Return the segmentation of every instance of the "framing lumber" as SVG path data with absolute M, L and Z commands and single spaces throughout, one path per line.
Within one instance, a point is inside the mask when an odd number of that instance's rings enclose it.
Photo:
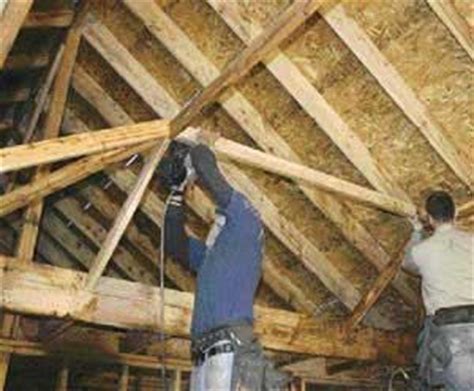
M 462 17 L 456 9 L 451 0 L 426 0 L 428 4 L 434 12 L 466 52 L 473 61 L 474 59 L 474 44 L 469 26 L 465 19 Z
M 319 92 L 307 79 L 298 68 L 282 50 L 275 50 L 269 60 L 264 62 L 267 68 L 289 93 L 314 120 L 342 152 L 345 156 L 364 176 L 373 187 L 382 192 L 410 201 L 408 194 L 386 174 L 384 168 L 380 162 L 375 162 L 368 149 L 354 131 L 344 121 Z M 237 36 L 247 45 L 263 31 L 262 27 L 250 21 L 239 12 L 239 3 L 223 0 L 207 0 L 208 4 L 218 13 Z M 151 16 L 152 7 L 148 7 L 148 14 L 143 13 L 142 17 Z M 135 2 L 133 7 L 141 6 L 144 2 Z M 146 25 L 150 28 L 151 21 L 147 21 Z M 192 58 L 195 63 L 196 58 Z M 211 67 L 211 62 L 207 61 Z
M 249 195 L 258 194 L 254 201 L 265 200 L 261 205 L 270 206 L 274 207 L 264 209 L 273 212 L 265 213 L 261 210 L 263 219 L 265 223 L 278 238 L 298 257 L 302 256 L 304 264 L 323 281 L 330 290 L 349 308 L 354 308 L 361 296 L 358 291 L 352 288 L 352 284 L 340 274 L 338 270 L 331 265 L 330 261 L 289 222 L 281 217 L 277 209 L 269 199 L 251 182 L 249 178 L 242 173 L 239 177 L 241 181 L 238 186 L 246 186 L 253 191 L 248 191 Z M 179 104 L 172 99 L 166 107 L 173 107 L 176 113 L 180 110 Z M 303 252 L 293 244 L 300 242 L 305 243 L 304 248 L 307 249 Z M 156 114 L 164 116 L 170 113 L 161 111 Z M 106 110 L 102 110 L 105 116 L 109 116 L 110 112 Z M 376 313 L 377 321 L 384 321 Z M 213 147 L 219 148 L 219 140 Z M 96 96 L 95 101 L 101 101 L 103 100 Z M 292 238 L 297 234 L 297 239 L 291 240 L 288 238 Z M 94 91 L 98 91 L 97 87 Z
M 457 213 L 457 219 L 461 219 L 469 216 L 474 214 L 474 200 L 472 200 L 468 202 L 459 207 Z
M 150 141 L 157 141 L 161 138 L 169 137 L 169 121 L 165 120 L 157 120 L 143 123 L 130 126 L 126 126 L 87 133 L 78 134 L 22 145 L 0 149 L 0 173 L 12 171 L 73 158 L 100 152 L 106 152 L 114 149 L 132 146 Z
M 8 0 L 5 8 L 0 16 L 0 42 L 3 42 L 0 46 L 0 70 L 1 70 L 18 34 L 28 14 L 33 3 L 33 0 L 16 1 Z
M 0 292 L 0 304 L 3 309 L 23 313 L 63 318 L 67 316 L 72 319 L 99 325 L 107 325 L 125 329 L 139 329 L 158 330 L 162 328 L 168 334 L 186 336 L 189 332 L 193 299 L 193 294 L 166 289 L 165 323 L 160 326 L 160 290 L 154 287 L 105 277 L 101 277 L 95 293 L 80 290 L 88 275 L 84 273 L 36 264 L 26 264 L 20 260 L 0 256 L 0 281 L 3 288 Z M 367 360 L 388 360 L 399 363 L 406 363 L 411 357 L 415 345 L 413 336 L 378 331 L 371 329 L 361 329 L 348 341 L 343 341 L 341 328 L 335 325 L 319 324 L 306 316 L 292 312 L 272 309 L 256 306 L 256 317 L 255 328 L 265 348 L 300 353 L 334 356 Z
M 147 159 L 138 178 L 135 186 L 125 202 L 102 246 L 100 251 L 90 270 L 85 285 L 85 289 L 89 290 L 93 290 L 107 265 L 127 227 L 133 217 L 152 178 L 155 170 L 158 164 L 168 149 L 169 141 L 166 140 L 158 146 L 153 149 Z
M 155 4 L 148 1 L 141 3 L 126 1 L 126 5 L 141 19 L 151 32 L 204 87 L 219 77 L 219 69 L 205 56 L 167 15 Z M 348 240 L 352 244 L 380 271 L 392 260 L 385 250 L 356 218 L 348 208 L 329 195 L 304 185 L 298 186 L 312 203 L 334 222 Z M 301 163 L 301 159 L 242 94 L 237 91 L 223 95 L 220 99 L 221 105 L 227 112 L 256 143 L 265 151 L 297 163 Z M 416 294 L 408 283 L 406 274 L 402 273 L 393 283 L 407 303 L 414 305 Z M 156 81 L 148 74 L 145 85 L 133 84 L 134 80 L 127 76 L 126 69 L 116 69 L 139 94 L 142 89 L 146 90 L 145 86 Z M 124 49 L 120 53 L 121 63 L 127 64 L 127 68 L 135 68 L 139 66 L 130 54 L 124 56 Z M 232 4 L 226 2 L 227 7 L 232 8 Z M 142 73 L 143 79 L 147 73 Z M 169 116 L 175 115 L 170 112 Z
M 458 177 L 464 183 L 471 189 L 474 189 L 474 178 L 470 166 L 469 161 L 460 154 L 448 138 L 441 124 L 437 121 L 395 68 L 385 57 L 375 45 L 367 34 L 351 17 L 347 16 L 343 6 L 339 4 L 321 13 L 324 18 L 334 31 L 343 41 L 375 78 L 408 118 L 415 124 L 433 148 Z
M 9 104 L 21 103 L 26 101 L 29 99 L 31 92 L 31 88 L 28 86 L 19 86 L 15 89 L 2 90 L 0 93 L 0 104 L 4 105 Z
M 101 170 L 114 163 L 119 162 L 136 153 L 144 152 L 154 146 L 154 141 L 133 146 L 127 149 L 112 150 L 101 154 L 91 155 L 69 164 L 52 172 L 40 179 L 18 188 L 0 197 L 0 218 L 35 201 L 67 187 Z
M 119 381 L 119 391 L 128 391 L 129 377 L 129 366 L 127 365 L 123 365 L 121 371 Z
M 87 3 L 82 3 L 81 8 L 78 12 L 74 23 L 68 31 L 65 39 L 64 48 L 56 74 L 51 92 L 51 97 L 48 111 L 45 119 L 43 137 L 45 140 L 57 138 L 60 132 L 61 123 L 70 83 L 72 72 L 78 51 L 81 38 L 84 19 L 88 11 Z M 23 229 L 18 241 L 17 252 L 21 259 L 33 259 L 38 233 L 39 223 L 42 213 L 44 204 L 42 199 L 31 204 L 24 213 L 24 224 Z M 50 170 L 50 166 L 43 166 L 36 169 L 33 176 L 35 181 L 47 176 Z M 38 103 L 45 103 L 47 91 L 42 97 L 44 101 Z
M 171 135 L 175 136 L 187 127 L 194 118 L 207 105 L 217 100 L 220 93 L 229 86 L 236 82 L 265 57 L 268 53 L 274 49 L 313 14 L 321 5 L 321 0 L 301 0 L 292 4 L 263 32 L 233 61 L 229 64 L 215 80 L 211 83 L 195 98 L 173 119 Z
M 17 70 L 31 68 L 33 69 L 46 67 L 49 63 L 50 59 L 49 52 L 42 50 L 44 51 L 37 51 L 33 53 L 12 53 L 7 59 L 4 65 L 4 69 L 9 70 Z
M 23 28 L 62 28 L 69 27 L 73 21 L 74 16 L 74 12 L 72 10 L 64 9 L 59 9 L 55 10 L 51 10 L 46 12 L 31 12 L 27 17 L 23 26 Z
M 64 361 L 61 366 L 61 367 L 58 372 L 56 381 L 55 390 L 56 391 L 67 391 L 68 389 L 69 369 L 66 361 Z

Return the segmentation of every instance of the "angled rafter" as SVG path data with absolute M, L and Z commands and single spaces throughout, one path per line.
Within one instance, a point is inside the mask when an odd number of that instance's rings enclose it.
M 434 117 L 405 81 L 400 74 L 375 45 L 365 31 L 363 31 L 355 21 L 346 14 L 342 5 L 338 5 L 322 12 L 324 18 L 335 32 L 358 58 L 410 120 L 417 126 L 426 139 L 458 177 L 470 188 L 474 188 L 474 181 L 469 162 L 457 151 L 452 143 L 446 136 L 445 131 L 442 126 Z
M 126 4 L 145 24 L 153 35 L 160 41 L 199 82 L 205 86 L 218 77 L 219 71 L 157 5 L 148 1 L 144 2 L 134 2 L 126 0 Z M 314 190 L 306 186 L 300 185 L 301 190 L 322 212 L 340 228 L 345 237 L 381 271 L 391 261 L 390 257 L 384 249 L 355 217 L 350 210 L 329 195 Z M 220 101 L 223 107 L 229 114 L 263 150 L 297 163 L 301 162 L 299 157 L 240 92 L 234 91 L 230 98 L 224 97 Z M 414 303 L 415 293 L 408 283 L 406 275 L 399 275 L 394 283 L 404 299 L 410 303 Z M 136 68 L 132 58 L 125 56 L 122 49 L 120 59 L 129 66 L 121 68 Z M 119 73 L 123 75 L 130 84 L 135 81 L 126 75 L 127 69 L 115 68 Z M 138 82 L 131 86 L 139 93 L 141 88 Z M 227 8 L 235 9 L 233 3 L 225 2 Z M 148 75 L 147 83 L 155 82 L 152 77 Z
M 158 330 L 162 327 L 166 333 L 174 335 L 188 335 L 192 309 L 193 294 L 171 290 L 166 290 L 165 315 L 165 322 L 160 328 L 160 289 L 153 287 L 111 278 L 101 277 L 95 294 L 70 288 L 80 288 L 87 277 L 85 273 L 35 264 L 25 265 L 14 259 L 3 257 L 0 260 L 0 280 L 2 288 L 0 292 L 0 305 L 7 310 L 47 316 L 62 317 L 68 316 L 75 320 L 124 328 Z M 414 348 L 414 341 L 412 336 L 377 331 L 372 329 L 363 329 L 354 334 L 352 340 L 343 340 L 342 329 L 336 325 L 319 324 L 306 316 L 287 311 L 270 309 L 256 306 L 256 317 L 255 328 L 264 346 L 273 349 L 302 353 L 374 360 L 383 358 L 400 363 L 406 362 Z M 88 305 L 92 300 L 95 305 Z
M 243 76 L 254 66 L 264 58 L 264 56 L 274 49 L 313 14 L 321 6 L 321 1 L 317 0 L 303 0 L 295 2 L 291 5 L 270 24 L 268 28 L 255 38 L 249 46 L 233 61 L 226 67 L 218 77 L 214 80 L 173 119 L 172 124 L 172 135 L 176 135 L 191 123 L 193 118 L 198 115 L 205 106 L 216 101 L 223 90 L 239 80 Z
M 398 196 L 408 201 L 409 197 L 399 186 L 384 173 L 382 165 L 374 161 L 368 149 L 353 130 L 349 127 L 318 91 L 311 84 L 292 61 L 282 51 L 278 50 L 273 54 L 271 59 L 265 62 L 267 68 L 285 88 L 291 95 L 319 125 L 344 154 L 347 158 L 365 177 L 374 188 L 392 195 Z M 208 0 L 207 2 L 214 8 L 229 26 L 247 46 L 254 37 L 261 33 L 262 28 L 255 23 L 251 23 L 248 19 L 239 13 L 239 3 L 222 0 Z M 134 2 L 132 8 L 141 7 L 144 2 Z M 153 8 L 149 7 L 148 16 Z M 147 26 L 152 25 L 150 20 Z M 142 17 L 147 16 L 141 12 Z M 161 26 L 160 30 L 164 30 Z
M 0 15 L 0 69 L 2 69 L 6 59 L 11 49 L 19 31 L 22 26 L 33 3 L 33 0 L 16 1 L 10 0 L 6 2 L 6 7 Z
M 439 18 L 442 21 L 472 60 L 474 60 L 474 44 L 468 23 L 463 18 L 456 9 L 451 0 L 426 0 L 429 5 Z

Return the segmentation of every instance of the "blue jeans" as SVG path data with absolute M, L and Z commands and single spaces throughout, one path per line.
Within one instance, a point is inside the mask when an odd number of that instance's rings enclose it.
M 448 365 L 444 369 L 444 384 L 447 391 L 470 391 L 474 390 L 474 323 L 468 324 L 458 324 L 439 327 L 446 338 L 452 358 Z

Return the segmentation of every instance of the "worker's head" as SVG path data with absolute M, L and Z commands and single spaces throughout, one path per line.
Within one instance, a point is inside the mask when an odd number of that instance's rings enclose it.
M 452 198 L 447 192 L 441 191 L 436 191 L 429 195 L 426 201 L 425 207 L 427 212 L 430 224 L 434 227 L 436 227 L 443 224 L 450 223 L 454 220 L 455 216 L 455 206 L 454 202 Z
M 190 177 L 191 164 L 190 155 L 191 146 L 181 142 L 176 141 L 172 141 L 167 152 L 160 162 L 157 172 L 160 183 L 167 191 L 182 187 L 183 183 L 189 184 L 191 182 Z

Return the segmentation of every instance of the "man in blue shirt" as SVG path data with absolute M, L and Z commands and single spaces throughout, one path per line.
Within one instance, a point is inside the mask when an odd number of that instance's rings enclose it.
M 231 187 L 218 169 L 215 157 L 211 150 L 203 143 L 192 147 L 179 143 L 173 143 L 169 155 L 160 168 L 164 184 L 172 189 L 165 217 L 165 254 L 187 265 L 198 274 L 191 333 L 194 365 L 191 389 L 200 391 L 261 390 L 265 389 L 265 377 L 274 382 L 270 389 L 281 389 L 275 384 L 284 382 L 284 377 L 277 374 L 263 357 L 262 351 L 252 332 L 253 318 L 253 302 L 260 278 L 264 244 L 262 223 L 258 213 L 244 196 Z M 185 229 L 184 192 L 194 178 L 217 205 L 215 222 L 205 242 L 187 235 Z

